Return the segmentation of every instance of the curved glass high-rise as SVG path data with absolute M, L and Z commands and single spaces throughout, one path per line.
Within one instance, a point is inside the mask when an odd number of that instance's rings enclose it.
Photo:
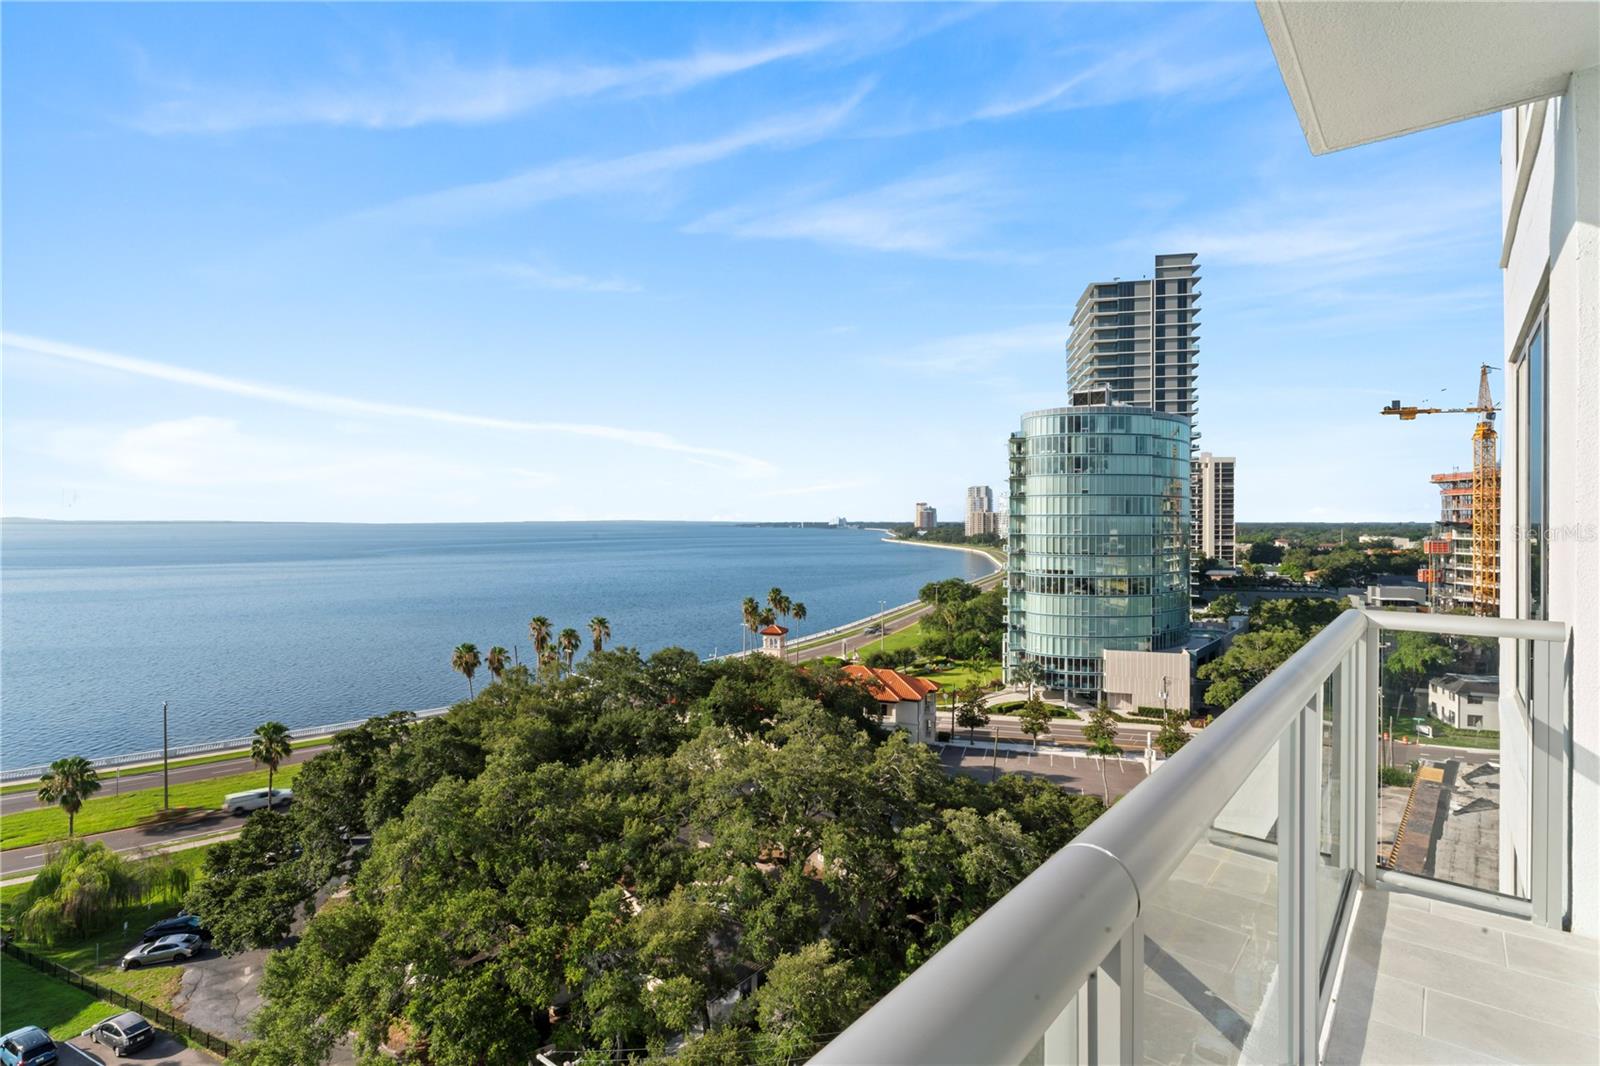
M 1184 415 L 1111 404 L 1084 404 L 1027 413 L 1010 441 L 1010 513 L 1006 673 L 1009 680 L 1024 659 L 1040 664 L 1044 686 L 1094 700 L 1101 689 L 1101 653 L 1108 649 L 1158 651 L 1182 648 L 1189 637 L 1190 420 Z

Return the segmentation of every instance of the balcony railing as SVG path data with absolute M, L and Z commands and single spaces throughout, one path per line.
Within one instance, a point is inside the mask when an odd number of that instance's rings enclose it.
M 984 1063 L 1315 1062 L 1356 895 L 1380 883 L 1560 929 L 1567 914 L 1568 627 L 1562 623 L 1348 610 L 872 1008 L 813 1060 L 821 1064 Z M 1380 836 L 1380 794 L 1393 793 L 1379 753 L 1395 747 L 1384 735 L 1380 674 L 1385 652 L 1403 631 L 1450 635 L 1480 658 L 1498 647 L 1506 684 L 1500 751 L 1473 768 L 1468 778 L 1492 766 L 1500 790 L 1496 825 L 1502 854 L 1498 871 L 1453 884 L 1427 844 L 1426 876 L 1395 862 L 1405 824 Z M 1441 774 L 1417 772 L 1405 813 Z

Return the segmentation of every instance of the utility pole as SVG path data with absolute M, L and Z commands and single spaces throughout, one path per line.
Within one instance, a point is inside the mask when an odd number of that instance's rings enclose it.
M 886 614 L 886 600 L 880 600 L 879 628 L 880 642 L 880 653 L 884 650 L 884 644 L 886 637 L 886 622 L 883 616 Z
M 169 796 L 168 721 L 168 704 L 164 700 L 163 705 L 163 810 L 170 809 Z

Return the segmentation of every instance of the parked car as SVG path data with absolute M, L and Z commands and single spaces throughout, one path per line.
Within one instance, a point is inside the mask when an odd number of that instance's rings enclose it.
M 181 911 L 176 916 L 157 922 L 144 931 L 142 939 L 146 942 L 157 940 L 165 936 L 188 933 L 199 936 L 203 940 L 208 941 L 212 939 L 212 933 L 205 928 L 200 918 L 196 915 Z
M 227 794 L 224 799 L 223 807 L 229 814 L 240 815 L 271 806 L 285 805 L 292 801 L 292 789 L 272 789 L 269 800 L 269 790 L 264 788 Z
M 26 1026 L 0 1037 L 0 1063 L 4 1066 L 52 1066 L 59 1061 L 55 1043 L 48 1033 L 36 1026 Z
M 140 1015 L 131 1011 L 117 1015 L 91 1028 L 86 1034 L 93 1042 L 110 1048 L 117 1057 L 144 1047 L 154 1041 L 155 1031 L 149 1022 Z
M 864 635 L 877 635 L 884 632 L 884 626 L 880 624 L 873 624 L 866 627 L 863 631 Z
M 125 954 L 120 963 L 122 969 L 127 970 L 141 966 L 183 958 L 192 958 L 202 947 L 201 937 L 194 934 L 173 934 L 161 938 L 153 942 L 136 945 Z

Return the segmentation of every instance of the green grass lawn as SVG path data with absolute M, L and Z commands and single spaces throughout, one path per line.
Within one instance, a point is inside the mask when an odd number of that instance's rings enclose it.
M 56 1039 L 65 1039 L 76 1035 L 98 1022 L 121 1012 L 122 1008 L 97 1000 L 88 993 L 42 973 L 9 956 L 0 956 L 0 1033 L 29 1025 L 36 1025 L 47 1030 Z
M 162 809 L 162 788 L 155 787 L 125 792 L 119 796 L 107 795 L 106 788 L 86 802 L 76 817 L 75 832 L 80 836 L 131 827 Z M 55 806 L 7 815 L 0 823 L 0 848 L 12 848 L 64 840 L 67 834 L 67 816 Z M 266 786 L 268 774 L 264 769 L 215 779 L 172 786 L 170 793 L 171 806 L 216 809 L 227 793 Z M 289 786 L 304 764 L 281 767 L 275 776 L 274 787 Z
M 1500 734 L 1496 731 L 1462 730 L 1431 718 L 1398 718 L 1393 720 L 1396 736 L 1408 736 L 1420 744 L 1437 743 L 1445 745 L 1497 751 L 1500 747 Z M 1428 725 L 1433 731 L 1433 737 L 1420 734 L 1417 729 L 1419 722 Z
M 167 768 L 172 769 L 217 763 L 237 759 L 247 755 L 247 751 L 239 750 L 215 753 L 171 761 Z M 119 773 L 123 776 L 159 771 L 162 766 L 158 763 L 103 770 L 99 774 L 106 789 L 112 789 Z M 0 786 L 0 794 L 13 794 L 19 792 L 36 792 L 39 786 L 38 781 L 24 781 Z M 329 738 L 325 737 L 294 742 L 290 745 L 292 750 L 328 745 Z
M 997 663 L 981 670 L 968 662 L 950 668 L 923 675 L 946 689 L 961 689 L 975 686 L 986 686 L 1001 677 L 1002 669 Z
M 117 966 L 121 957 L 141 936 L 145 928 L 159 920 L 174 915 L 181 907 L 178 898 L 159 896 L 123 907 L 113 917 L 105 931 L 80 940 L 48 946 L 18 938 L 18 944 L 28 950 L 92 978 L 107 986 L 138 997 L 168 1010 L 179 985 L 181 970 L 178 966 L 166 964 L 123 972 Z M 189 870 L 192 879 L 198 880 L 208 848 L 193 848 L 171 854 L 169 860 Z M 13 885 L 0 890 L 0 918 L 9 926 L 13 919 L 12 909 L 27 885 Z

